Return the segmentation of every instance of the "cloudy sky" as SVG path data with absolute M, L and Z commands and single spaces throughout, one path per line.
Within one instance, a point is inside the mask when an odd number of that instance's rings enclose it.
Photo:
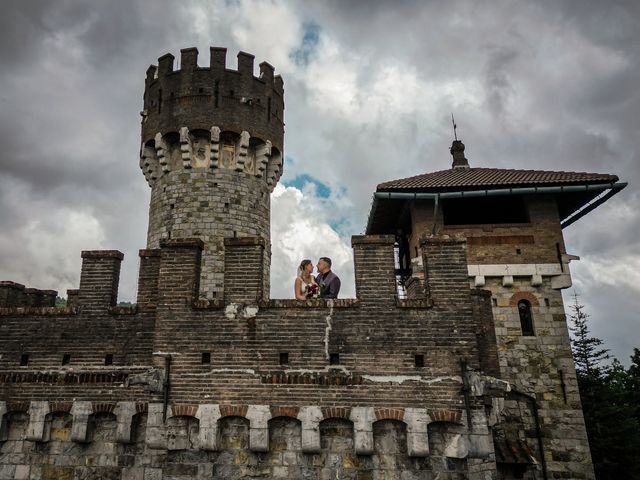
M 630 1 L 421 1 L 134 1 L 4 1 L 0 22 L 0 278 L 61 291 L 78 286 L 81 249 L 119 249 L 125 253 L 119 300 L 135 300 L 137 249 L 145 247 L 149 190 L 138 167 L 139 129 L 145 71 L 160 55 L 196 45 L 202 54 L 200 65 L 208 66 L 208 46 L 227 46 L 227 66 L 235 69 L 235 55 L 241 49 L 271 63 L 286 81 L 286 172 L 272 199 L 273 262 L 272 297 L 288 297 L 296 263 L 302 258 L 330 252 L 343 279 L 345 296 L 354 295 L 350 235 L 362 233 L 376 183 L 448 167 L 451 138 L 450 113 L 454 112 L 471 166 L 576 170 L 618 174 L 630 187 L 565 231 L 568 251 L 583 257 L 572 265 L 574 284 L 592 319 L 592 330 L 625 363 L 633 347 L 640 347 L 640 196 L 640 133 L 640 2 Z

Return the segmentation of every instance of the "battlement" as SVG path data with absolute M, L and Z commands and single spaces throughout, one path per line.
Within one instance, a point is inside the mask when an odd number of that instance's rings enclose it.
M 147 69 L 145 85 L 142 131 L 142 144 L 154 140 L 159 131 L 162 135 L 171 132 L 178 132 L 182 126 L 192 130 L 210 130 L 213 125 L 238 133 L 248 129 L 252 137 L 260 138 L 263 142 L 270 141 L 273 146 L 282 151 L 284 130 L 284 85 L 281 76 L 274 74 L 274 67 L 266 62 L 259 63 L 259 77 L 254 76 L 254 56 L 240 51 L 237 56 L 237 70 L 226 69 L 226 48 L 210 47 L 210 67 L 198 67 L 198 50 L 194 48 L 181 49 L 180 70 L 174 70 L 175 57 L 170 52 L 160 57 L 157 65 L 152 65 Z
M 0 281 L 0 308 L 15 307 L 54 307 L 57 295 L 57 291 L 53 290 L 42 290 L 34 288 L 27 288 L 25 285 L 10 281 Z

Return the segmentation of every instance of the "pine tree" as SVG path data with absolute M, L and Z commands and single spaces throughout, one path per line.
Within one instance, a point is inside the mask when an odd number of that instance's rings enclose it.
M 640 479 L 640 465 L 638 459 L 640 448 L 640 429 L 631 397 L 630 378 L 632 377 L 615 358 L 610 366 L 603 363 L 610 357 L 601 339 L 590 336 L 588 324 L 589 315 L 584 311 L 584 306 L 579 303 L 578 295 L 574 293 L 574 302 L 570 307 L 570 328 L 573 334 L 572 347 L 586 427 L 597 480 Z M 640 352 L 636 350 L 638 364 L 636 380 L 640 380 Z
M 578 377 L 588 381 L 595 381 L 602 378 L 602 376 L 608 372 L 609 368 L 601 363 L 610 358 L 608 349 L 602 347 L 603 343 L 600 339 L 590 336 L 588 325 L 588 319 L 590 316 L 584 312 L 584 306 L 580 304 L 578 294 L 574 292 L 574 302 L 570 307 L 572 312 L 569 317 L 571 322 L 570 329 L 573 334 L 572 343 L 572 349 Z

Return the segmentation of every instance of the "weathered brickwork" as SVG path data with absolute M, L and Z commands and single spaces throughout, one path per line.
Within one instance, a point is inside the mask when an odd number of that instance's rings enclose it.
M 529 222 L 519 224 L 443 225 L 441 209 L 436 216 L 436 231 L 466 238 L 468 270 L 468 284 L 472 287 L 481 287 L 486 300 L 476 305 L 475 315 L 479 320 L 478 346 L 484 372 L 508 381 L 515 390 L 535 398 L 542 438 L 545 466 L 551 478 L 593 478 L 593 473 L 570 345 L 565 313 L 560 289 L 570 286 L 569 265 L 570 257 L 566 255 L 558 213 L 552 196 L 536 195 L 525 198 Z M 493 429 L 499 445 L 508 438 L 526 438 L 527 448 L 537 459 L 541 456 L 531 401 L 526 397 L 507 396 L 502 412 L 505 422 Z M 412 211 L 413 233 L 412 244 L 420 243 L 420 235 L 433 230 L 433 202 L 414 203 Z M 518 306 L 521 301 L 527 302 L 531 308 L 533 333 L 523 331 Z M 413 281 L 429 277 L 429 258 L 421 258 L 417 265 L 418 277 Z M 498 468 L 500 478 L 513 478 L 514 472 L 507 462 Z M 536 479 L 536 472 L 529 467 L 527 475 Z
M 393 265 L 392 237 L 353 237 L 358 287 L 363 296 L 357 299 L 296 301 L 260 299 L 260 295 L 207 301 L 198 300 L 202 240 L 165 240 L 159 250 L 142 250 L 137 306 L 123 309 L 114 305 L 121 255 L 117 252 L 85 252 L 77 307 L 49 309 L 47 317 L 41 310 L 16 307 L 0 309 L 3 356 L 0 360 L 0 400 L 4 420 L 2 450 L 1 464 L 7 478 L 26 472 L 27 478 L 190 478 L 241 478 L 259 474 L 267 478 L 372 478 L 384 475 L 426 478 L 468 478 L 496 469 L 483 398 L 476 393 L 464 398 L 461 363 L 477 373 L 481 362 L 475 340 L 479 327 L 469 286 L 455 294 L 457 309 L 444 302 L 420 301 L 414 305 L 396 301 L 392 279 L 386 291 L 369 294 L 386 281 L 387 265 Z M 232 273 L 248 262 L 260 262 L 264 242 L 259 238 L 227 239 L 225 251 L 225 290 L 235 293 L 252 284 L 259 291 L 261 274 L 257 268 L 253 278 Z M 445 280 L 447 268 L 456 271 L 465 266 L 464 243 L 445 238 L 428 240 L 439 260 L 431 265 L 432 278 Z M 29 353 L 28 365 L 19 366 L 22 354 Z M 423 356 L 422 365 L 416 366 L 415 355 Z M 112 364 L 105 365 L 106 354 L 111 354 Z M 287 364 L 282 364 L 281 353 L 287 353 Z
M 406 283 L 406 298 L 398 296 L 393 234 L 352 236 L 357 298 L 294 300 L 269 298 L 270 243 L 269 198 L 283 168 L 283 83 L 268 63 L 260 63 L 260 78 L 253 77 L 253 56 L 240 52 L 237 71 L 225 69 L 225 49 L 212 48 L 210 68 L 197 67 L 197 49 L 183 49 L 179 71 L 173 71 L 174 56 L 166 55 L 146 72 L 140 166 L 151 189 L 147 248 L 140 251 L 136 305 L 117 306 L 121 253 L 117 251 L 84 251 L 79 289 L 68 290 L 67 306 L 55 307 L 55 291 L 29 289 L 13 282 L 0 282 L 0 479 L 108 479 L 119 480 L 248 479 L 432 479 L 593 478 L 560 291 L 570 279 L 553 197 L 527 197 L 528 224 L 444 227 L 439 219 L 433 235 L 433 204 L 416 202 L 411 206 L 413 275 Z M 531 326 L 520 320 L 522 301 L 531 307 Z
M 490 264 L 505 263 L 506 258 L 511 263 L 535 264 L 558 263 L 558 247 L 561 253 L 565 252 L 559 216 L 554 198 L 550 195 L 531 195 L 524 198 L 530 222 L 514 224 L 447 225 L 442 225 L 442 211 L 438 210 L 436 218 L 437 231 L 451 235 L 463 235 L 467 240 L 467 255 L 469 264 Z M 431 232 L 433 225 L 433 203 L 429 201 L 415 202 L 412 208 L 413 231 L 418 233 L 412 240 L 412 253 L 419 244 L 419 238 L 427 232 Z
M 200 283 L 201 296 L 208 299 L 223 298 L 224 239 L 234 237 L 262 237 L 265 245 L 261 267 L 263 290 L 268 296 L 270 257 L 270 194 L 283 172 L 283 83 L 281 77 L 274 75 L 274 69 L 266 62 L 260 63 L 260 78 L 253 77 L 253 56 L 242 52 L 238 56 L 238 70 L 226 70 L 225 65 L 226 49 L 212 48 L 210 68 L 197 67 L 197 49 L 185 49 L 181 51 L 180 71 L 173 71 L 174 56 L 167 54 L 159 59 L 158 67 L 150 66 L 145 87 L 140 166 L 152 190 L 149 212 L 147 248 L 158 248 L 162 239 L 199 238 L 204 242 L 202 277 Z

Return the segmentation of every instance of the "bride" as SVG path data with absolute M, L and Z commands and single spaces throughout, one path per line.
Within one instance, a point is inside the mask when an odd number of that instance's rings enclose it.
M 304 259 L 301 263 L 298 269 L 298 273 L 294 285 L 294 290 L 295 298 L 299 300 L 305 300 L 308 298 L 312 298 L 319 290 L 318 286 L 312 274 L 313 270 L 313 265 L 310 259 Z

